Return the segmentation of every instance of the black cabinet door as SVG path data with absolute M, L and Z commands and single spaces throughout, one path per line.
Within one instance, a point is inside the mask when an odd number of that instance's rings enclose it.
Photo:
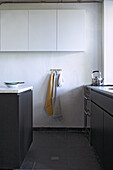
M 25 155 L 27 152 L 32 141 L 32 136 L 33 138 L 32 133 L 32 91 L 30 90 L 31 91 L 27 91 L 19 94 L 18 96 L 19 102 L 18 100 L 19 106 L 19 137 L 20 153 L 20 163 L 22 162 L 25 156 Z
M 31 90 L 17 94 L 13 93 L 6 94 L 8 93 L 0 94 L 0 169 L 15 169 L 19 168 L 32 141 L 32 91 Z
M 104 165 L 106 170 L 113 170 L 113 117 L 111 116 L 106 112 L 104 112 Z
M 13 168 L 18 167 L 19 163 L 18 161 L 19 159 L 19 149 L 18 145 L 19 137 L 18 120 L 18 104 L 17 95 L 15 94 L 10 94 L 4 93 L 6 94 L 0 94 L 0 168 Z
M 102 109 L 92 102 L 91 105 L 91 142 L 100 159 L 103 165 L 103 116 L 104 114 Z

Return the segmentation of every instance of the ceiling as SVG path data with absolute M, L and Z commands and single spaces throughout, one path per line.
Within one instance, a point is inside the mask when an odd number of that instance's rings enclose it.
M 46 2 L 54 2 L 52 3 L 56 2 L 60 2 L 59 3 L 63 2 L 67 3 L 65 2 L 70 3 L 68 2 L 78 3 L 86 3 L 93 2 L 91 3 L 95 2 L 99 3 L 97 2 L 101 2 L 104 0 L 0 0 L 0 4 L 4 3 L 2 4 L 7 3 L 25 3 L 23 2 L 28 3 L 33 3 Z

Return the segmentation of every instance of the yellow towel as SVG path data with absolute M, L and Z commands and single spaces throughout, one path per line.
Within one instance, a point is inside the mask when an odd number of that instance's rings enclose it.
M 45 105 L 46 110 L 50 116 L 51 115 L 53 114 L 52 98 L 53 94 L 53 84 L 54 76 L 53 72 L 52 72 L 50 77 L 48 89 L 47 94 L 46 103 L 46 107 Z

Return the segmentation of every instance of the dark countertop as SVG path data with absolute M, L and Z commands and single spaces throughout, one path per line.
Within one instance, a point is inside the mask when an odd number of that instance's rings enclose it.
M 104 86 L 87 86 L 87 87 L 92 89 L 98 92 L 99 92 L 103 93 L 107 95 L 113 96 L 113 86 L 111 85 L 106 85 Z

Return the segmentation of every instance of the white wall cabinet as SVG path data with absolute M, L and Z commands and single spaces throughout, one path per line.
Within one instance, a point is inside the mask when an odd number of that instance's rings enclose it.
M 73 10 L 58 10 L 57 13 L 57 51 L 84 51 L 85 49 L 85 10 L 75 10 L 71 9 Z
M 66 10 L 1 10 L 1 51 L 84 51 L 85 49 L 85 11 L 83 10 L 68 10 L 64 9 Z
M 1 13 L 1 51 L 28 51 L 28 11 L 24 10 L 2 10 Z
M 56 51 L 56 10 L 30 10 L 29 13 L 29 50 L 32 51 Z

